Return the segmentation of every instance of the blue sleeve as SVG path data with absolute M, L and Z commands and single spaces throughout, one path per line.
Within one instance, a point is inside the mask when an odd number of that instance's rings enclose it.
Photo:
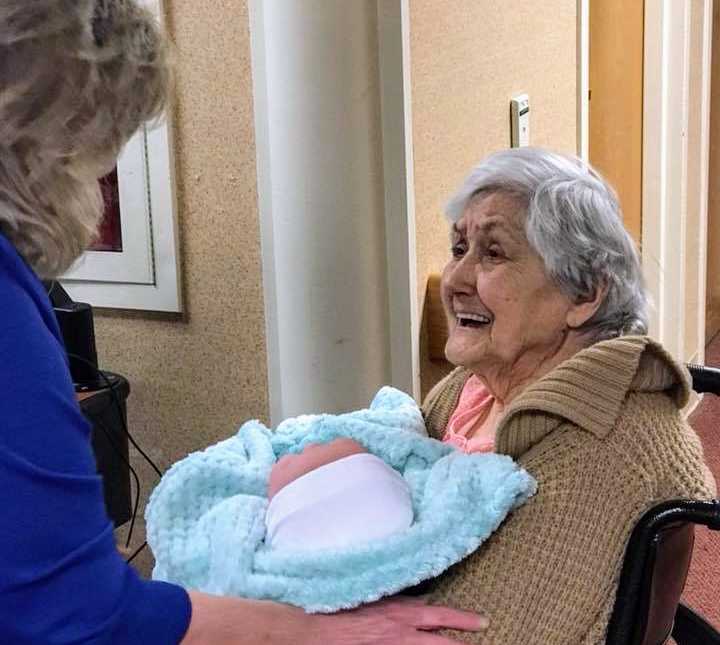
M 163 645 L 179 643 L 188 627 L 191 610 L 187 591 L 174 585 L 142 580 L 123 560 L 115 546 L 112 526 L 105 511 L 101 487 L 90 445 L 90 430 L 78 406 L 50 305 L 33 273 L 20 260 L 8 255 L 0 238 L 0 428 L 0 508 L 4 511 L 0 523 L 0 642 L 16 645 L 47 643 Z

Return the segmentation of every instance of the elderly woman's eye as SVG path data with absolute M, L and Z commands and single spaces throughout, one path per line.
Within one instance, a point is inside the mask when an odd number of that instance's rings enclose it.
M 485 249 L 485 253 L 489 259 L 499 259 L 503 257 L 502 251 L 499 247 L 491 246 Z
M 466 252 L 466 244 L 459 242 L 452 244 L 451 251 L 454 258 L 459 258 L 463 257 Z

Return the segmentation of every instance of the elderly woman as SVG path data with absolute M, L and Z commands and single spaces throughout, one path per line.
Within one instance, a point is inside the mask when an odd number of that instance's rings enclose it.
M 39 277 L 53 277 L 63 272 L 92 239 L 102 211 L 97 179 L 111 167 L 119 150 L 141 123 L 163 111 L 168 74 L 165 44 L 150 15 L 130 0 L 0 0 L 0 309 L 0 508 L 0 643 L 16 645 L 48 643 L 169 644 L 305 644 L 420 643 L 441 645 L 452 641 L 427 631 L 440 626 L 477 630 L 484 621 L 474 615 L 412 601 L 393 601 L 334 616 L 311 616 L 286 605 L 209 596 L 164 583 L 141 580 L 117 553 L 90 447 L 89 430 L 76 401 L 56 321 Z
M 491 622 L 483 642 L 499 645 L 570 645 L 603 643 L 626 543 L 639 516 L 652 504 L 673 497 L 711 498 L 715 485 L 704 466 L 700 443 L 680 411 L 688 400 L 689 382 L 685 369 L 647 335 L 647 303 L 637 251 L 623 226 L 616 195 L 597 173 L 576 159 L 538 149 L 524 148 L 495 153 L 474 169 L 449 205 L 452 256 L 443 273 L 441 290 L 449 327 L 446 356 L 457 368 L 430 392 L 423 408 L 430 433 L 467 451 L 493 450 L 518 460 L 538 481 L 538 495 L 515 513 L 482 548 L 442 577 L 434 594 L 435 599 L 469 609 L 483 608 Z

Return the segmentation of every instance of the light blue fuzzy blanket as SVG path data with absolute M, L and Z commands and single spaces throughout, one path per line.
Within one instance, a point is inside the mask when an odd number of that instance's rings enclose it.
M 369 409 L 338 415 L 305 416 L 287 420 L 273 432 L 257 421 L 246 422 L 235 436 L 185 458 L 170 469 L 153 492 L 146 513 L 148 541 L 157 561 L 152 577 L 210 593 L 276 600 L 299 606 L 310 612 L 331 612 L 376 600 L 436 576 L 478 548 L 510 512 L 535 492 L 535 481 L 508 457 L 492 454 L 466 455 L 447 445 L 427 437 L 420 409 L 408 395 L 387 386 L 378 392 Z M 412 492 L 415 521 L 407 531 L 366 545 L 345 550 L 293 553 L 274 551 L 264 544 L 267 482 L 272 465 L 284 454 L 301 452 L 306 444 L 327 442 L 340 437 L 352 437 L 403 475 Z

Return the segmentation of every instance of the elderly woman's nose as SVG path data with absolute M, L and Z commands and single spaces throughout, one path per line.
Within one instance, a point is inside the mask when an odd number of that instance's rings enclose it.
M 448 265 L 446 273 L 446 283 L 456 289 L 469 289 L 474 287 L 476 281 L 475 270 L 475 264 L 468 253 L 457 261 L 452 262 Z

